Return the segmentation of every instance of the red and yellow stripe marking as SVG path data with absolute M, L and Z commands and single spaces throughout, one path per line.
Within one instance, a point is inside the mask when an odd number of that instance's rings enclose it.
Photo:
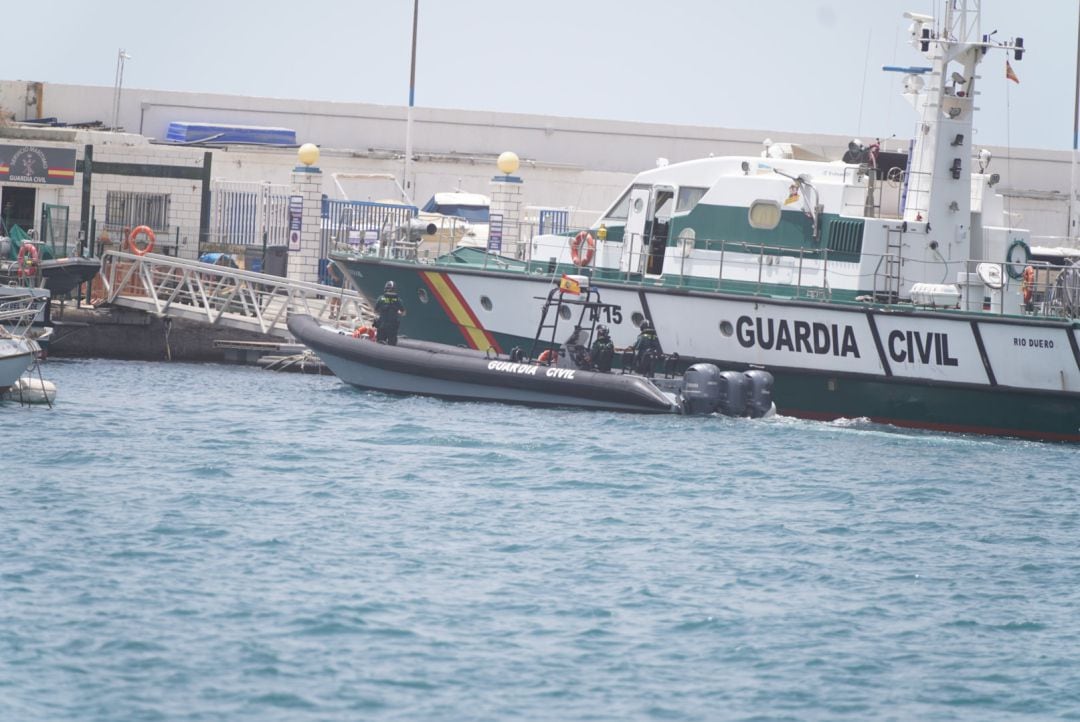
M 74 169 L 56 169 L 50 168 L 47 172 L 48 177 L 55 177 L 74 178 L 75 174 Z
M 458 328 L 471 348 L 482 350 L 493 349 L 498 353 L 502 352 L 492 335 L 484 329 L 479 321 L 447 274 L 433 271 L 422 271 L 420 275 L 446 314 Z

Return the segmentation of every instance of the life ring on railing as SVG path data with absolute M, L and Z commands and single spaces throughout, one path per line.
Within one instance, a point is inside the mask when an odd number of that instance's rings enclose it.
M 558 353 L 550 349 L 546 349 L 538 356 L 538 362 L 542 364 L 549 365 L 558 361 Z
M 593 236 L 587 231 L 580 231 L 570 242 L 571 261 L 577 266 L 581 267 L 589 265 L 593 258 L 596 247 L 596 242 Z
M 1035 281 L 1035 272 L 1033 266 L 1029 265 L 1024 268 L 1022 275 L 1022 294 L 1024 305 L 1032 303 Z
M 127 239 L 129 250 L 136 255 L 143 256 L 153 250 L 156 238 L 154 232 L 147 226 L 143 225 L 132 229 Z M 145 247 L 141 248 L 136 245 L 136 240 L 139 235 L 146 235 L 147 241 Z
M 36 275 L 39 256 L 38 248 L 31 242 L 25 241 L 20 246 L 17 256 L 17 274 L 20 278 Z M 27 262 L 27 256 L 31 257 Z
M 1010 277 L 1015 280 L 1021 280 L 1024 268 L 1030 260 L 1031 256 L 1030 248 L 1024 240 L 1020 239 L 1015 239 L 1008 248 L 1005 259 L 1006 263 L 1005 270 Z M 1019 248 L 1023 253 L 1023 257 L 1019 259 L 1014 259 L 1014 251 Z
M 364 325 L 360 325 L 352 333 L 352 338 L 373 340 L 376 336 L 376 331 L 374 328 Z

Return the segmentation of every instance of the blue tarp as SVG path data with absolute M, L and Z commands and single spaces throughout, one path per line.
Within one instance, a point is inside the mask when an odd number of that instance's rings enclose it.
M 217 143 L 243 143 L 290 146 L 296 145 L 296 130 L 285 128 L 236 125 L 199 122 L 174 121 L 169 124 L 165 140 L 180 143 L 212 142 Z
M 234 255 L 215 252 L 213 253 L 204 253 L 199 258 L 200 262 L 232 268 L 240 268 Z

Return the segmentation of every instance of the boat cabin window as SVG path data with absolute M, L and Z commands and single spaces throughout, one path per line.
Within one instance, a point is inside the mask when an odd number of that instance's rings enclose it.
M 630 195 L 633 190 L 640 188 L 645 188 L 648 186 L 636 185 L 626 190 L 626 191 L 604 216 L 605 220 L 619 220 L 626 221 L 629 215 L 629 209 Z
M 776 228 L 779 224 L 781 216 L 781 206 L 777 201 L 769 200 L 756 200 L 750 206 L 748 215 L 750 224 L 753 228 L 769 230 Z
M 683 187 L 679 189 L 675 211 L 676 213 L 689 212 L 695 207 L 707 191 L 707 188 L 689 187 Z

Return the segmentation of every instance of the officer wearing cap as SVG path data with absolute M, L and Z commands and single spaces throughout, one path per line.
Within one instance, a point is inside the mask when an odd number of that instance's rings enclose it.
M 377 330 L 376 341 L 390 345 L 396 345 L 400 319 L 405 313 L 405 308 L 397 293 L 394 281 L 387 281 L 384 287 L 384 292 L 377 300 L 374 308 L 376 316 L 374 323 Z

